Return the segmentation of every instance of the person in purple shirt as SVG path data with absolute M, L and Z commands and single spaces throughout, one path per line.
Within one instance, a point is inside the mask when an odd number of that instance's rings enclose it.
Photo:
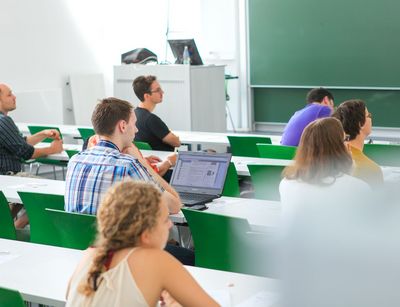
M 302 133 L 305 127 L 311 122 L 319 118 L 328 117 L 332 114 L 334 106 L 334 99 L 332 94 L 327 90 L 321 87 L 312 89 L 307 95 L 307 105 L 303 109 L 296 111 L 294 115 L 290 119 L 285 128 L 282 136 L 281 143 L 282 145 L 291 146 L 298 146 Z

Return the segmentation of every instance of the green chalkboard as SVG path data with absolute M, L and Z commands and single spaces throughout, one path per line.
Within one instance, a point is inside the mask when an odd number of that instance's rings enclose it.
M 400 0 L 394 0 L 284 0 L 248 0 L 249 43 L 250 71 L 251 85 L 286 86 L 315 86 L 319 85 L 330 86 L 361 87 L 400 87 Z
M 305 99 L 308 89 L 282 89 L 260 88 L 254 90 L 254 113 L 256 122 L 273 122 L 286 123 L 290 118 L 294 112 L 304 107 L 306 103 Z M 362 99 L 366 102 L 368 110 L 373 114 L 373 125 L 376 127 L 400 127 L 400 91 L 364 90 L 330 90 L 334 96 L 336 106 L 345 100 L 355 98 Z

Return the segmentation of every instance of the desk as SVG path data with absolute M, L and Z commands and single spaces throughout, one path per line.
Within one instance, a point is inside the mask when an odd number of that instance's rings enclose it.
M 239 176 L 250 176 L 247 166 L 247 164 L 263 164 L 285 166 L 289 165 L 293 162 L 291 160 L 271 159 L 233 156 L 231 160 L 235 165 L 236 169 Z M 172 152 L 149 150 L 141 150 L 144 157 L 148 156 L 153 155 L 157 156 L 163 160 Z M 70 159 L 64 150 L 63 152 L 56 154 L 48 155 L 47 158 L 62 161 L 67 161 Z M 64 149 L 69 150 L 76 150 L 80 151 L 82 147 L 81 145 L 71 144 L 64 144 Z M 48 146 L 48 143 L 40 143 L 36 147 Z
M 229 141 L 227 137 L 229 135 L 237 135 L 233 133 L 204 132 L 199 131 L 195 131 L 173 130 L 174 133 L 179 136 L 182 143 L 192 145 L 193 148 L 196 149 L 200 146 L 201 147 L 213 145 L 220 146 L 229 146 Z M 90 126 L 64 125 L 57 125 L 61 132 L 63 136 L 67 136 L 73 138 L 81 137 L 79 133 L 78 128 L 93 128 Z M 270 137 L 273 144 L 280 144 L 281 136 L 276 135 L 246 134 L 236 134 L 242 136 L 263 136 Z M 21 132 L 25 135 L 30 135 L 28 127 L 30 125 L 39 125 L 41 124 L 29 123 L 24 123 L 18 122 L 16 124 Z
M 215 213 L 229 216 L 245 218 L 249 221 L 250 226 L 255 230 L 259 230 L 269 228 L 274 228 L 278 225 L 280 217 L 280 206 L 279 202 L 262 200 L 227 197 L 222 197 L 208 204 L 209 208 L 207 212 Z M 61 195 L 65 195 L 65 181 L 21 177 L 17 177 L 0 175 L 0 186 L 6 198 L 10 202 L 20 203 L 21 201 L 17 192 L 20 191 L 52 194 Z M 181 212 L 171 216 L 171 220 L 176 223 L 185 223 L 186 221 Z
M 81 257 L 82 251 L 17 241 L 0 239 L 0 251 L 9 253 L 7 254 L 0 254 L 0 286 L 19 290 L 25 300 L 41 304 L 56 306 L 65 306 L 65 295 L 68 281 Z M 254 295 L 260 291 L 277 291 L 278 282 L 276 280 L 248 275 L 191 267 L 186 267 L 192 276 L 198 281 L 200 285 L 208 290 L 228 290 L 231 297 L 232 306 L 237 305 Z M 230 284 L 234 286 L 228 288 Z

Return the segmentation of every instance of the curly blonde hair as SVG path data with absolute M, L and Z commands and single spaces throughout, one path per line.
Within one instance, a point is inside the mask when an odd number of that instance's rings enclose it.
M 137 246 L 141 234 L 146 230 L 152 229 L 156 224 L 157 219 L 160 214 L 160 206 L 161 194 L 157 188 L 152 184 L 131 180 L 124 181 L 113 186 L 108 190 L 103 199 L 97 214 L 97 237 L 95 245 L 96 249 L 95 255 L 86 279 L 79 286 L 78 291 L 87 296 L 92 295 L 97 289 L 101 281 L 100 277 L 101 273 L 105 271 L 104 265 L 110 252 L 115 252 L 124 248 Z

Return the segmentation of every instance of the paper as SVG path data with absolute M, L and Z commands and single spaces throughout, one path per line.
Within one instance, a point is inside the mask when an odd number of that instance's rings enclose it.
M 240 307 L 271 307 L 275 305 L 278 301 L 279 297 L 277 293 L 266 291 L 260 291 L 241 303 L 235 306 Z

